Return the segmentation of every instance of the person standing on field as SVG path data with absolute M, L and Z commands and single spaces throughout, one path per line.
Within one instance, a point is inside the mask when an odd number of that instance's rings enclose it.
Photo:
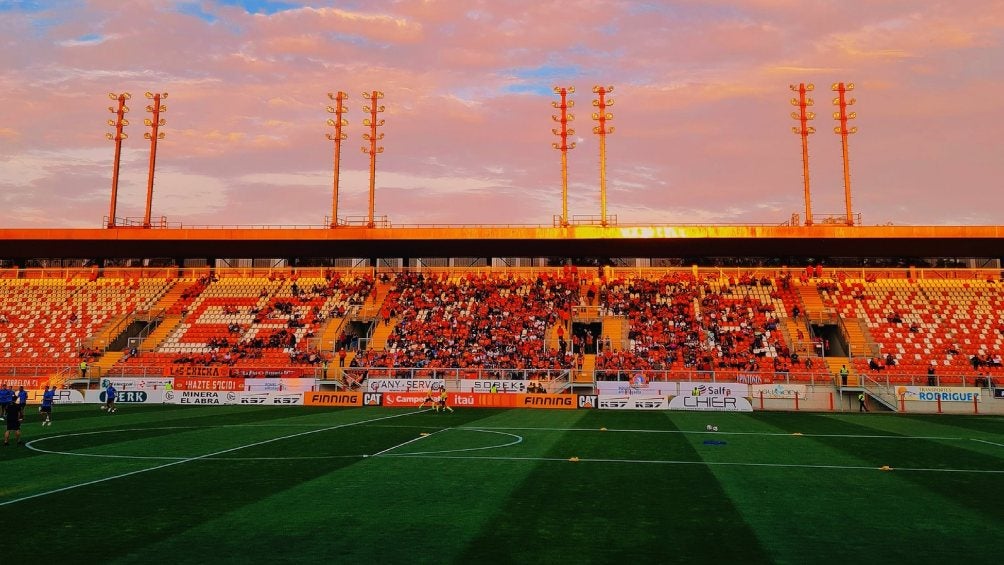
M 0 419 L 2 419 L 7 409 L 13 401 L 13 392 L 5 383 L 0 386 Z
M 43 393 L 41 405 L 39 410 L 43 417 L 42 426 L 51 426 L 51 417 L 52 409 L 56 387 L 54 385 L 51 389 L 47 385 Z
M 27 402 L 27 392 L 22 385 L 18 391 L 16 398 L 16 403 L 19 408 L 19 417 L 22 422 L 23 420 L 26 406 Z
M 5 423 L 6 425 L 3 446 L 9 445 L 9 439 L 11 431 L 15 431 L 15 441 L 17 445 L 23 445 L 21 438 L 21 416 L 18 404 L 12 403 L 8 407 L 5 414 Z
M 447 410 L 452 413 L 454 412 L 453 408 L 448 405 L 448 393 L 444 387 L 441 392 L 437 410 L 438 411 L 442 410 L 443 414 Z
M 117 392 L 113 385 L 109 382 L 105 392 L 106 396 L 106 401 L 103 407 L 104 411 L 105 410 L 110 414 L 116 412 L 115 404 L 116 396 Z
M 858 396 L 859 404 L 859 412 L 867 412 L 869 411 L 866 405 L 865 400 L 865 396 L 864 392 L 860 392 Z

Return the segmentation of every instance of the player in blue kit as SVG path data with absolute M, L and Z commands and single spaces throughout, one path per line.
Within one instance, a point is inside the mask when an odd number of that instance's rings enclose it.
M 113 385 L 110 382 L 107 387 L 105 392 L 106 398 L 105 405 L 102 406 L 102 409 L 107 411 L 110 414 L 116 411 L 115 405 L 115 401 L 117 392 Z
M 23 420 L 26 406 L 27 402 L 27 392 L 22 385 L 18 391 L 16 397 L 16 403 L 19 409 L 19 417 L 22 422 Z
M 7 387 L 7 383 L 0 385 L 0 419 L 2 419 L 8 407 L 13 402 L 13 391 Z
M 40 411 L 43 417 L 42 426 L 51 426 L 51 417 L 54 400 L 55 390 L 55 386 L 52 387 L 46 386 L 45 390 L 43 393 Z

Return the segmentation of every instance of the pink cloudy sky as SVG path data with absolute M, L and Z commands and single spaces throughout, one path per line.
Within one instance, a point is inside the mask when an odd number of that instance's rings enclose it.
M 362 91 L 376 89 L 385 92 L 385 151 L 378 159 L 376 213 L 395 223 L 549 224 L 561 210 L 559 153 L 551 148 L 553 85 L 575 85 L 577 148 L 570 152 L 570 215 L 598 215 L 598 139 L 591 133 L 592 85 L 615 85 L 614 134 L 608 138 L 608 211 L 622 223 L 778 223 L 803 210 L 800 140 L 791 131 L 789 83 L 814 82 L 818 133 L 809 138 L 815 214 L 843 213 L 840 137 L 832 133 L 831 82 L 855 82 L 859 132 L 850 138 L 854 207 L 866 224 L 1004 224 L 1004 94 L 1004 2 L 996 0 L 699 0 L 651 1 L 378 0 L 329 2 L 116 0 L 0 1 L 0 227 L 99 226 L 108 212 L 113 144 L 105 139 L 109 91 L 134 94 L 123 154 L 119 216 L 143 216 L 149 143 L 143 140 L 144 91 L 169 92 L 166 137 L 159 146 L 154 215 L 189 224 L 322 224 L 331 207 L 332 143 L 325 139 L 327 91 L 349 92 L 348 141 L 343 144 L 340 216 L 366 215 L 369 159 L 362 151 Z

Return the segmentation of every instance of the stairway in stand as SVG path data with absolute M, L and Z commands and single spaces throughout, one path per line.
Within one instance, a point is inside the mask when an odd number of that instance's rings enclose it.
M 176 302 L 187 289 L 191 287 L 194 283 L 190 281 L 184 281 L 176 280 L 173 284 L 149 310 L 156 311 L 167 309 Z
M 783 328 L 787 336 L 792 350 L 803 357 L 817 354 L 812 346 L 811 342 L 807 337 L 806 328 L 802 318 L 796 319 L 788 317 L 782 318 L 784 324 Z M 802 331 L 802 337 L 800 340 L 797 333 Z
M 374 286 L 371 296 L 365 302 L 359 310 L 359 316 L 362 318 L 375 318 L 379 316 L 379 312 L 390 290 L 394 288 L 393 284 L 377 281 Z
M 846 366 L 848 370 L 848 377 L 846 386 L 853 387 L 859 387 L 863 386 L 860 377 L 847 357 L 826 357 L 825 361 L 827 365 L 828 371 L 833 377 L 833 381 L 837 386 L 841 386 L 840 379 L 840 370 L 842 366 Z
M 811 320 L 818 320 L 824 318 L 826 314 L 826 309 L 815 282 L 808 282 L 810 283 L 796 285 L 805 315 Z
M 385 325 L 381 319 L 374 322 L 374 327 L 368 349 L 375 350 L 382 350 L 386 348 L 387 340 L 397 325 L 397 319 L 391 318 L 390 323 Z
M 608 337 L 610 342 L 612 351 L 621 351 L 626 349 L 628 345 L 628 336 L 627 329 L 629 324 L 625 317 L 619 316 L 604 316 L 602 319 L 602 329 L 601 338 L 605 344 Z
M 104 350 L 129 326 L 128 321 L 131 316 L 130 314 L 124 314 L 111 317 L 108 322 L 97 331 L 89 341 L 94 347 L 100 350 Z
M 573 370 L 573 383 L 593 383 L 593 372 L 595 368 L 595 361 L 596 355 L 592 354 L 583 355 L 583 364 L 581 370 Z
M 859 318 L 844 318 L 844 326 L 846 330 L 846 336 L 850 350 L 850 353 L 856 357 L 871 357 L 878 354 L 878 349 L 870 333 Z
M 88 377 L 93 378 L 101 378 L 108 374 L 110 370 L 126 353 L 122 351 L 106 351 L 99 359 L 88 365 Z
M 334 341 L 343 322 L 343 318 L 331 318 L 325 322 L 320 332 L 320 337 L 316 338 L 315 345 L 318 351 L 327 354 L 333 354 L 337 353 L 334 346 Z
M 168 335 L 178 326 L 182 319 L 181 315 L 165 315 L 159 326 L 146 337 L 141 344 L 140 351 L 154 351 Z

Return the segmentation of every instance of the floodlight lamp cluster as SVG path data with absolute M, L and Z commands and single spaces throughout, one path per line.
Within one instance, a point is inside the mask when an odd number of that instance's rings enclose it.
M 129 108 L 125 105 L 125 101 L 131 99 L 131 94 L 126 92 L 121 94 L 109 93 L 108 98 L 119 103 L 118 107 L 112 106 L 108 106 L 108 111 L 116 115 L 116 118 L 107 120 L 107 125 L 116 128 L 116 133 L 106 133 L 106 139 L 114 141 L 119 141 L 127 139 L 128 135 L 121 130 L 130 124 L 123 114 L 130 112 Z

